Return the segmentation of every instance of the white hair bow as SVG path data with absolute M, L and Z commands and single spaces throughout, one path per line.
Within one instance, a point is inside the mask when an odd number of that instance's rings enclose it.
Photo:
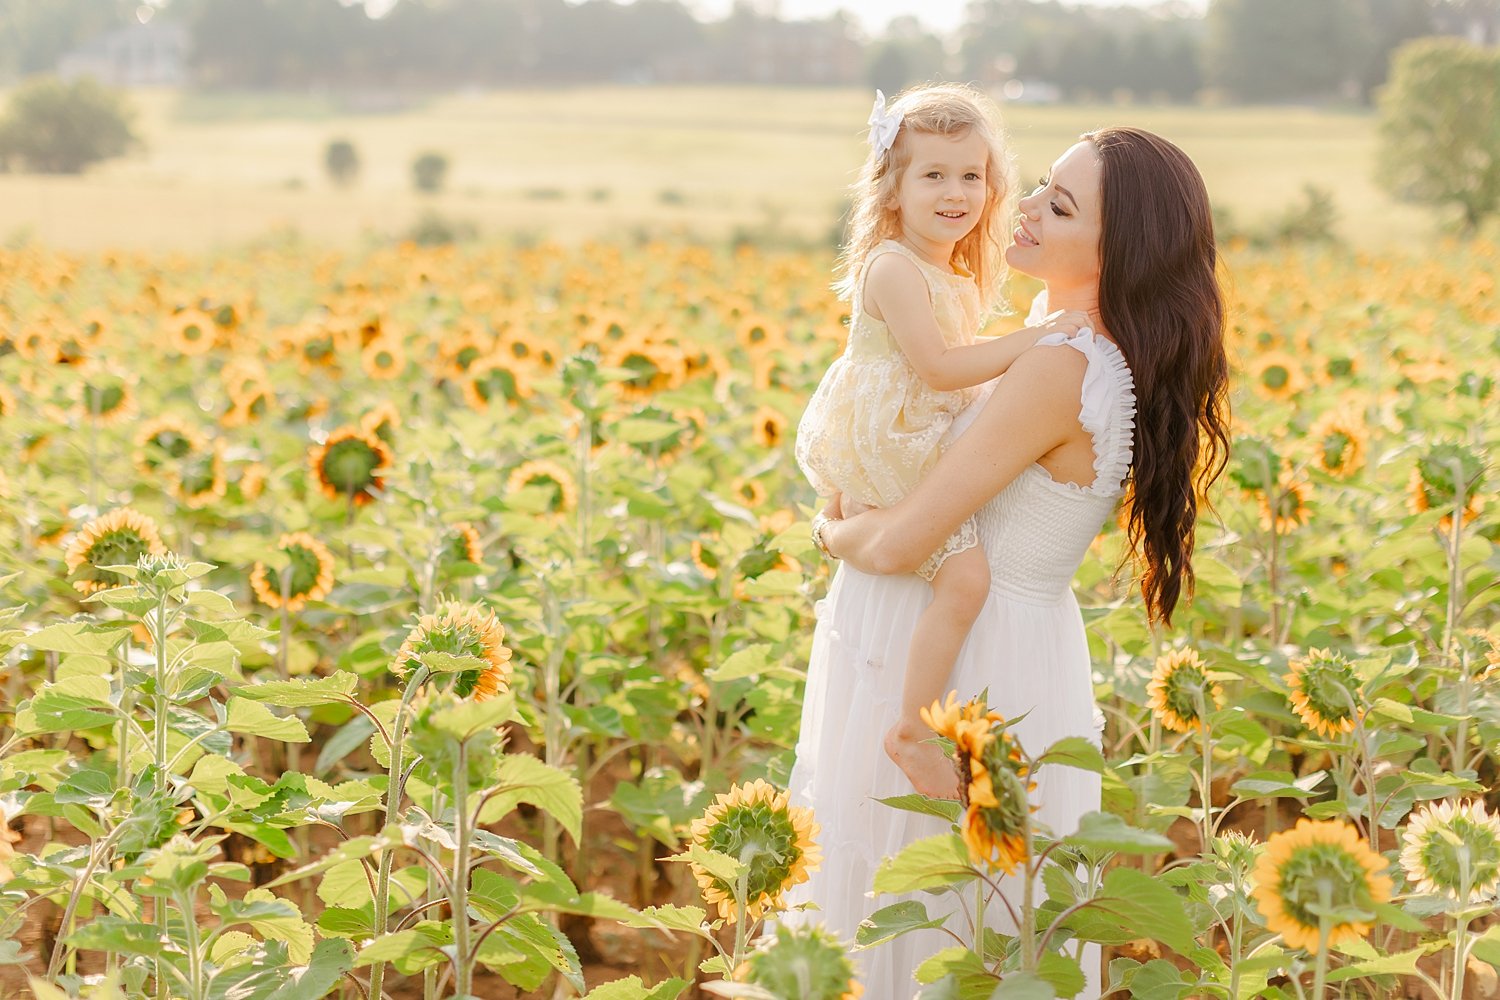
M 893 144 L 904 115 L 886 112 L 885 97 L 882 91 L 877 89 L 875 102 L 868 120 L 870 128 L 868 141 L 877 154 L 881 154 L 890 149 Z

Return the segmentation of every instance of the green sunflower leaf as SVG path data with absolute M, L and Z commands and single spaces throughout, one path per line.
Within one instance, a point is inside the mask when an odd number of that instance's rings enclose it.
M 303 723 L 297 718 L 275 716 L 264 704 L 241 697 L 230 697 L 225 727 L 228 731 L 293 743 L 310 743 L 310 737 Z
M 242 685 L 233 691 L 235 696 L 257 702 L 283 707 L 308 707 L 345 701 L 355 689 L 358 683 L 357 675 L 344 671 L 338 671 L 328 677 L 299 678 Z
M 1172 850 L 1173 842 L 1163 835 L 1131 826 L 1114 814 L 1095 811 L 1086 814 L 1081 818 L 1078 831 L 1062 839 L 1066 844 L 1095 850 L 1137 854 L 1152 854 Z
M 916 841 L 906 846 L 896 856 L 884 859 L 875 875 L 873 888 L 876 893 L 901 893 L 947 885 L 976 877 L 963 841 L 956 833 L 946 833 Z

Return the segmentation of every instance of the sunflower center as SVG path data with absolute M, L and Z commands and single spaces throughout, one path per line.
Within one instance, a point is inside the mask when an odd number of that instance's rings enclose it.
M 1352 445 L 1352 438 L 1346 433 L 1342 431 L 1336 431 L 1326 436 L 1322 442 L 1324 467 L 1333 470 L 1341 469 L 1347 461 L 1347 454 Z
M 1182 720 L 1191 720 L 1199 717 L 1199 699 L 1206 700 L 1206 679 L 1201 670 L 1193 666 L 1184 664 L 1172 672 L 1168 679 L 1166 687 L 1166 700 L 1168 705 Z
M 316 553 L 300 545 L 287 546 L 283 551 L 289 560 L 288 597 L 295 598 L 310 593 L 317 584 L 321 568 L 321 563 Z
M 780 892 L 791 875 L 792 867 L 802 855 L 790 816 L 785 809 L 778 810 L 763 801 L 729 807 L 722 819 L 708 831 L 705 845 L 708 849 L 726 854 L 748 864 L 747 902 L 752 902 L 764 896 Z M 733 897 L 734 887 L 719 881 L 718 886 Z
M 1488 885 L 1500 874 L 1500 841 L 1491 827 L 1474 824 L 1467 816 L 1460 813 L 1444 826 L 1461 842 L 1453 843 L 1438 830 L 1429 831 L 1422 845 L 1421 857 L 1423 871 L 1427 879 L 1436 885 L 1458 895 L 1465 890 L 1465 866 L 1467 870 L 1468 891 Z
M 427 632 L 412 651 L 418 655 L 429 652 L 439 652 L 457 656 L 470 656 L 484 659 L 488 656 L 485 644 L 464 625 L 440 624 Z M 465 698 L 472 693 L 484 671 L 480 669 L 459 672 L 455 678 L 454 692 Z
M 379 467 L 380 456 L 364 442 L 356 438 L 338 441 L 329 448 L 322 464 L 323 473 L 328 482 L 345 493 L 353 494 L 361 492 L 375 482 L 374 470 Z
M 92 544 L 85 555 L 85 560 L 95 568 L 100 580 L 109 583 L 124 583 L 125 579 L 117 574 L 98 570 L 99 566 L 135 564 L 140 556 L 149 553 L 151 547 L 134 529 L 122 529 L 106 533 Z
M 1279 869 L 1280 881 L 1279 895 L 1286 913 L 1304 927 L 1317 928 L 1320 924 L 1320 917 L 1313 909 L 1356 907 L 1367 910 L 1372 908 L 1367 872 L 1360 860 L 1339 844 L 1317 843 L 1296 848 Z
M 88 412 L 95 415 L 106 415 L 115 411 L 125 401 L 125 392 L 122 385 L 112 383 L 101 386 L 86 384 L 83 388 L 83 401 Z
M 1303 674 L 1301 685 L 1309 705 L 1321 717 L 1332 723 L 1352 718 L 1353 691 L 1356 683 L 1351 671 L 1330 665 L 1311 664 Z
M 1266 368 L 1262 374 L 1262 382 L 1267 388 L 1278 390 L 1286 387 L 1290 380 L 1290 371 L 1283 365 L 1273 365 Z

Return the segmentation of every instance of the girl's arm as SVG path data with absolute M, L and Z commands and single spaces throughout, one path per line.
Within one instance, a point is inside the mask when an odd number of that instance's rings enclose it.
M 879 574 L 913 573 L 970 516 L 1002 490 L 1028 466 L 1076 434 L 1086 433 L 1079 422 L 1079 398 L 1088 360 L 1076 350 L 1058 345 L 1024 353 L 984 404 L 973 424 L 950 444 L 931 472 L 898 504 L 827 524 L 821 536 L 831 554 L 865 572 Z
M 926 281 L 914 264 L 897 254 L 884 254 L 870 264 L 866 278 L 865 300 L 874 305 L 919 377 L 933 390 L 949 391 L 984 383 L 1006 371 L 1021 353 L 1033 346 L 1040 337 L 1059 331 L 1073 333 L 1091 323 L 1085 312 L 1062 312 L 1043 323 L 997 338 L 989 338 L 969 346 L 946 347 L 933 313 Z

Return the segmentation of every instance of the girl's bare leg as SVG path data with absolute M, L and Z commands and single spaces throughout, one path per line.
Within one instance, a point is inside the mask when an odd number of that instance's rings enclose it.
M 953 666 L 972 625 L 985 604 L 990 584 L 989 567 L 982 548 L 977 546 L 948 557 L 932 580 L 934 599 L 919 617 L 913 633 L 904 679 L 901 713 L 897 723 L 886 732 L 883 743 L 888 756 L 902 769 L 918 792 L 932 797 L 957 798 L 957 773 L 951 760 L 933 740 L 935 734 L 920 718 L 920 710 L 945 697 Z

